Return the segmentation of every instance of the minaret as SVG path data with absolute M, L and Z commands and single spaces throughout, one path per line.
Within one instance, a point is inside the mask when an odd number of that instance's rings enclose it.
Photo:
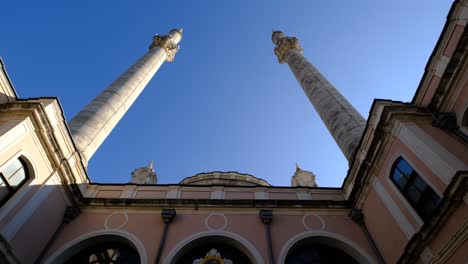
M 78 148 L 86 164 L 117 124 L 155 74 L 164 61 L 173 61 L 175 55 L 179 48 L 178 44 L 182 37 L 182 29 L 176 29 L 170 31 L 168 35 L 155 35 L 147 53 L 121 75 L 75 116 L 72 118 L 68 124 L 76 145 Z
M 277 56 L 280 63 L 287 63 L 309 99 L 341 150 L 349 162 L 351 162 L 352 157 L 358 145 L 366 124 L 365 120 L 356 110 L 336 89 L 302 54 L 302 48 L 299 46 L 298 39 L 294 37 L 286 37 L 282 31 L 274 31 L 272 35 L 272 41 L 276 46 L 274 51 Z

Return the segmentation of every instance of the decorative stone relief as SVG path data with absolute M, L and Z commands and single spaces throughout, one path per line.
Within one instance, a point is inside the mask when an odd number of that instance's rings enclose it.
M 225 258 L 222 258 L 220 253 L 215 249 L 213 248 L 206 254 L 204 258 L 197 259 L 193 261 L 193 264 L 232 264 L 234 263 L 230 260 Z
M 291 49 L 295 49 L 301 53 L 302 53 L 302 49 L 299 44 L 298 39 L 295 37 L 284 37 L 280 39 L 279 39 L 276 46 L 274 50 L 275 55 L 278 57 L 279 63 L 281 63 L 281 64 L 285 62 L 285 54 Z
M 105 229 L 120 229 L 124 227 L 128 222 L 128 214 L 124 212 L 117 212 L 119 213 L 114 213 L 110 215 L 105 219 L 104 224 Z
M 303 224 L 306 229 L 311 231 L 324 230 L 326 226 L 325 222 L 321 216 L 314 214 L 307 214 L 303 216 L 302 221 Z
M 153 37 L 153 41 L 149 48 L 150 49 L 154 48 L 155 47 L 160 47 L 164 49 L 166 51 L 167 57 L 166 61 L 171 62 L 173 61 L 176 53 L 179 49 L 180 47 L 173 40 L 171 35 L 160 35 L 158 34 Z
M 212 213 L 208 215 L 205 220 L 205 227 L 211 231 L 219 231 L 223 230 L 227 227 L 228 223 L 228 219 L 227 218 L 224 214 L 218 213 Z

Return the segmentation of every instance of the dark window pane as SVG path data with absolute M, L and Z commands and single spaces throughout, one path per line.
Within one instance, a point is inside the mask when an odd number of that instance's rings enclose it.
M 414 205 L 415 205 L 419 202 L 420 198 L 421 200 L 422 192 L 417 189 L 414 185 L 410 186 L 409 186 L 407 190 L 406 195 L 409 201 Z
M 7 197 L 10 191 L 1 177 L 0 178 L 0 201 L 4 199 L 6 197 Z
M 414 180 L 412 185 L 413 185 L 419 190 L 422 192 L 424 192 L 428 186 L 426 182 L 425 182 L 423 178 L 416 174 L 415 176 L 414 174 Z
M 408 178 L 403 175 L 399 170 L 395 169 L 393 173 L 392 177 L 395 183 L 400 190 L 404 188 L 407 182 Z
M 408 176 L 412 174 L 413 170 L 413 169 L 409 163 L 405 160 L 404 159 L 400 159 L 396 167 L 403 173 Z

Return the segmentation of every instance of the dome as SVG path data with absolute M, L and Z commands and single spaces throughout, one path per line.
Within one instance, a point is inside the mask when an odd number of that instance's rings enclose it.
M 253 176 L 248 174 L 244 174 L 236 172 L 211 172 L 207 173 L 201 173 L 194 176 L 188 177 L 182 180 L 179 184 L 196 185 L 214 185 L 237 186 L 270 186 L 270 184 L 264 180 Z

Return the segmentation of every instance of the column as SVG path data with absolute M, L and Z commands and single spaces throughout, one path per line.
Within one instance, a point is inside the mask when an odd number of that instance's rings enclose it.
M 169 34 L 164 36 L 158 35 L 154 36 L 148 52 L 113 82 L 100 94 L 76 115 L 72 118 L 68 124 L 76 145 L 80 152 L 86 164 L 117 124 L 155 74 L 164 61 L 173 61 L 175 55 L 179 48 L 178 44 L 182 37 L 182 30 L 174 29 Z
M 302 55 L 302 48 L 299 46 L 298 39 L 294 37 L 286 37 L 283 32 L 278 31 L 274 31 L 272 37 L 273 42 L 276 46 L 274 51 L 280 63 L 287 63 L 306 94 L 346 158 L 350 162 L 362 136 L 366 124 L 365 120 L 356 110 L 316 68 Z

